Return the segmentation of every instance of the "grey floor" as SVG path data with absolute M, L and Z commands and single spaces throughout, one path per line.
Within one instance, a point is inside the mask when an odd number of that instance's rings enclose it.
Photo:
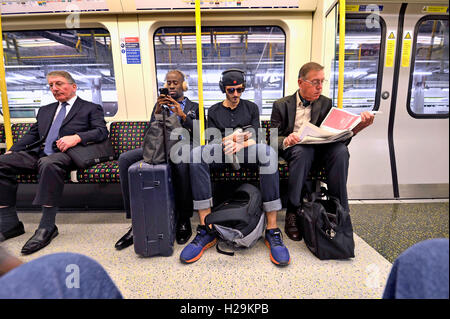
M 448 201 L 421 203 L 377 202 L 371 203 L 351 202 L 351 213 L 355 234 L 355 258 L 348 260 L 321 261 L 311 254 L 303 242 L 294 242 L 285 237 L 285 242 L 291 254 L 291 265 L 280 269 L 270 262 L 268 249 L 261 240 L 251 249 L 237 252 L 234 257 L 218 254 L 214 248 L 207 250 L 198 262 L 188 265 L 179 262 L 179 255 L 183 247 L 176 244 L 174 254 L 169 257 L 142 258 L 135 254 L 133 246 L 121 251 L 114 250 L 114 244 L 128 229 L 130 221 L 120 212 L 66 212 L 58 214 L 57 223 L 60 233 L 49 246 L 30 256 L 20 256 L 26 262 L 44 255 L 57 252 L 74 252 L 84 254 L 93 258 L 103 265 L 113 280 L 126 298 L 194 298 L 211 299 L 215 298 L 286 299 L 334 298 L 343 299 L 373 299 L 380 298 L 393 261 L 401 252 L 415 243 L 428 238 L 448 237 Z M 40 212 L 25 212 L 18 215 L 25 225 L 26 234 L 7 241 L 3 245 L 15 255 L 19 255 L 21 247 L 34 232 L 40 219 Z M 283 230 L 284 222 L 284 211 L 279 214 L 278 223 Z M 198 222 L 197 218 L 193 218 L 192 223 L 194 230 Z

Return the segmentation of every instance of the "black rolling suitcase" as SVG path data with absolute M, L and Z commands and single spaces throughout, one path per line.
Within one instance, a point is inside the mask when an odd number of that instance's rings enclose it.
M 175 227 L 174 198 L 170 168 L 169 164 L 164 164 L 152 165 L 141 161 L 130 166 L 129 170 L 130 204 L 132 221 L 134 248 L 136 253 L 145 257 L 158 255 L 169 256 L 173 255 Z
M 158 120 L 152 123 L 144 140 L 144 160 L 131 165 L 128 171 L 129 179 L 130 203 L 132 222 L 134 247 L 136 253 L 145 257 L 160 255 L 165 256 L 171 256 L 173 253 L 175 233 L 175 214 L 174 210 L 175 206 L 173 189 L 170 166 L 168 163 L 168 154 L 169 146 L 167 142 L 167 138 L 166 119 L 165 112 L 163 112 L 162 121 Z M 175 115 L 168 118 L 169 123 L 169 127 L 180 126 L 179 122 Z M 156 164 L 155 165 L 147 163 L 146 161 Z

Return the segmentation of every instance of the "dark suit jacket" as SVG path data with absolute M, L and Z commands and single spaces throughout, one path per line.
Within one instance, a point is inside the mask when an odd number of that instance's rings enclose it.
M 278 128 L 278 147 L 281 152 L 283 146 L 283 141 L 287 136 L 293 132 L 295 121 L 297 105 L 297 91 L 293 95 L 282 98 L 274 102 L 271 115 L 271 128 Z M 320 94 L 319 98 L 311 103 L 311 119 L 309 122 L 319 127 L 325 118 L 332 106 L 332 100 Z
M 84 145 L 101 142 L 108 137 L 108 131 L 106 127 L 103 110 L 100 105 L 89 102 L 77 97 L 73 105 L 64 120 L 59 131 L 59 136 L 61 137 L 76 134 L 80 136 L 81 140 L 80 144 Z M 23 137 L 11 147 L 10 151 L 21 151 L 26 150 L 39 152 L 45 140 L 51 126 L 56 111 L 59 104 L 59 101 L 51 104 L 43 106 L 39 109 L 36 119 L 38 120 Z
M 187 116 L 185 121 L 181 123 L 183 127 L 189 131 L 191 143 L 192 143 L 193 137 L 193 121 L 195 120 L 199 120 L 199 104 L 195 102 L 193 102 L 186 97 L 186 101 L 185 105 L 184 112 Z M 155 119 L 155 115 L 156 105 L 155 103 L 151 116 L 150 123 L 154 121 Z M 144 136 L 147 131 L 148 130 L 150 125 L 148 125 L 145 131 Z M 206 124 L 206 119 L 205 122 L 205 127 L 207 127 Z

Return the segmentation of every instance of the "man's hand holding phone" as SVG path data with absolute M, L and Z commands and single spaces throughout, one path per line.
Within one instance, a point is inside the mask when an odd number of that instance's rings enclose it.
M 157 100 L 157 108 L 155 111 L 156 115 L 157 114 L 161 113 L 162 107 L 164 105 L 165 105 L 174 113 L 178 116 L 184 121 L 186 119 L 186 115 L 181 108 L 181 105 L 174 99 L 170 96 L 169 91 L 167 88 L 162 88 L 160 89 L 159 90 L 160 94 Z

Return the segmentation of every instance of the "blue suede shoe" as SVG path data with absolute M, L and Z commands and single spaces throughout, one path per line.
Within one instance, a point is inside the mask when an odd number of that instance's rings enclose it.
M 282 234 L 279 228 L 274 229 L 267 229 L 265 233 L 265 242 L 266 246 L 270 249 L 270 258 L 272 262 L 276 265 L 281 266 L 287 266 L 290 262 L 290 256 L 289 252 L 287 248 L 284 244 L 282 238 Z
M 184 248 L 180 255 L 181 262 L 186 263 L 192 263 L 200 259 L 204 251 L 209 248 L 214 246 L 217 241 L 215 235 L 208 233 L 205 226 L 201 225 L 198 225 L 197 230 L 197 234 L 195 238 Z

